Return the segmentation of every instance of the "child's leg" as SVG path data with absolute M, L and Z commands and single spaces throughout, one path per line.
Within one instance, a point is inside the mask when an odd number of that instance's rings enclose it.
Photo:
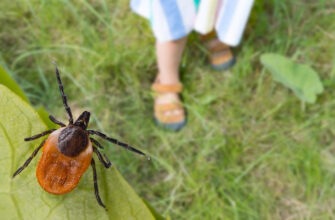
M 155 100 L 155 109 L 154 107 L 156 121 L 159 123 L 172 130 L 177 130 L 181 128 L 185 123 L 185 113 L 178 94 L 182 91 L 179 74 L 179 67 L 183 52 L 187 39 L 186 37 L 175 41 L 163 42 L 156 42 L 156 48 L 157 62 L 159 71 L 156 77 L 155 84 L 156 86 L 152 88 L 157 92 Z
M 160 42 L 156 42 L 156 51 L 157 61 L 159 72 L 159 76 L 158 74 L 157 78 L 162 84 L 172 84 L 179 83 L 179 67 L 182 55 L 187 39 L 187 37 L 185 37 L 175 41 Z

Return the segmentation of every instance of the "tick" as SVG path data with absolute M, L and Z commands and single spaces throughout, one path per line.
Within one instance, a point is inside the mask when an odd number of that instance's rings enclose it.
M 49 193 L 58 195 L 65 194 L 73 190 L 78 184 L 82 176 L 91 164 L 93 172 L 93 180 L 95 195 L 99 205 L 106 208 L 100 197 L 97 179 L 97 175 L 93 153 L 95 153 L 100 162 L 104 165 L 105 168 L 109 168 L 112 164 L 105 154 L 101 153 L 99 149 L 103 149 L 103 146 L 95 139 L 90 136 L 94 135 L 120 146 L 128 150 L 145 156 L 143 152 L 125 143 L 121 142 L 116 139 L 109 137 L 98 131 L 87 129 L 90 117 L 90 112 L 84 111 L 74 122 L 71 110 L 67 102 L 67 97 L 64 92 L 63 86 L 57 66 L 56 67 L 56 76 L 63 103 L 69 119 L 67 126 L 50 114 L 49 118 L 52 122 L 62 127 L 61 128 L 48 130 L 30 137 L 23 139 L 26 141 L 31 141 L 49 135 L 33 152 L 21 167 L 19 167 L 13 175 L 13 178 L 23 171 L 37 154 L 40 149 L 42 149 L 42 156 L 38 163 L 36 171 L 36 176 L 39 183 L 42 188 Z

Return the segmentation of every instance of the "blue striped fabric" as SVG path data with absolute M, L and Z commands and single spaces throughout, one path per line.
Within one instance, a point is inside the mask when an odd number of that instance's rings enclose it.
M 198 7 L 202 7 L 202 0 L 131 0 L 131 7 L 134 12 L 150 20 L 151 26 L 154 34 L 158 41 L 170 41 L 178 39 L 188 35 L 194 28 L 194 24 L 197 16 Z M 216 11 L 215 29 L 221 41 L 229 45 L 234 46 L 238 45 L 242 35 L 250 13 L 253 4 L 253 0 L 218 0 L 219 2 Z
M 223 27 L 225 24 L 227 20 L 231 19 L 232 13 L 234 13 L 237 5 L 233 2 L 235 1 L 226 1 L 225 6 L 226 4 L 226 7 L 227 13 L 224 13 L 218 24 L 218 29 L 223 28 Z
M 141 0 L 133 0 L 129 3 L 131 4 L 131 8 L 139 8 L 140 4 L 141 4 Z
M 169 27 L 172 40 L 173 39 L 178 39 L 183 37 L 187 34 L 186 29 L 183 23 L 183 19 L 181 15 L 181 13 L 176 1 L 174 0 L 160 0 L 160 3 L 162 7 L 165 14 L 165 18 Z

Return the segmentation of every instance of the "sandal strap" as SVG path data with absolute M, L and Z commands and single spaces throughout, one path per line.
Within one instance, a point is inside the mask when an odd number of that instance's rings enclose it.
M 176 123 L 181 122 L 185 120 L 185 114 L 181 103 L 177 103 L 156 104 L 155 107 L 155 118 L 159 120 L 162 123 Z M 167 111 L 172 111 L 174 110 L 180 110 L 182 111 L 178 114 L 169 115 L 165 115 Z
M 182 91 L 183 87 L 181 83 L 173 84 L 167 84 L 153 83 L 151 88 L 152 88 L 153 91 L 160 93 L 180 93 Z
M 182 104 L 179 102 L 175 102 L 173 103 L 157 104 L 155 106 L 155 110 L 160 111 L 158 112 L 172 111 L 170 110 L 180 109 L 182 108 Z
M 155 116 L 159 121 L 161 123 L 171 124 L 172 123 L 183 123 L 181 122 L 185 121 L 185 115 L 183 114 L 178 114 L 176 115 L 171 115 L 167 116 L 161 115 L 155 115 Z

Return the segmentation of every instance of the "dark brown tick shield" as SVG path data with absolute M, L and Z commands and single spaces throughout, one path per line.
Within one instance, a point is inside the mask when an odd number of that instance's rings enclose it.
M 67 126 L 51 115 L 49 116 L 50 120 L 62 128 L 48 130 L 36 135 L 23 139 L 26 141 L 30 141 L 49 135 L 33 152 L 32 154 L 18 170 L 12 175 L 14 177 L 23 171 L 37 154 L 42 147 L 42 156 L 38 163 L 36 171 L 36 176 L 39 183 L 44 190 L 50 193 L 58 195 L 67 193 L 73 190 L 78 184 L 82 176 L 91 164 L 93 172 L 93 180 L 96 199 L 100 206 L 106 208 L 100 197 L 97 179 L 97 175 L 95 166 L 95 162 L 93 158 L 93 151 L 101 162 L 107 169 L 112 165 L 107 156 L 101 153 L 99 149 L 103 149 L 102 145 L 89 135 L 95 135 L 110 142 L 118 145 L 128 150 L 145 156 L 145 154 L 139 150 L 115 139 L 107 136 L 99 131 L 91 130 L 87 130 L 90 117 L 90 112 L 84 111 L 74 123 L 71 110 L 67 103 L 67 98 L 64 91 L 58 68 L 56 66 L 56 75 L 63 103 L 69 118 L 69 122 Z

